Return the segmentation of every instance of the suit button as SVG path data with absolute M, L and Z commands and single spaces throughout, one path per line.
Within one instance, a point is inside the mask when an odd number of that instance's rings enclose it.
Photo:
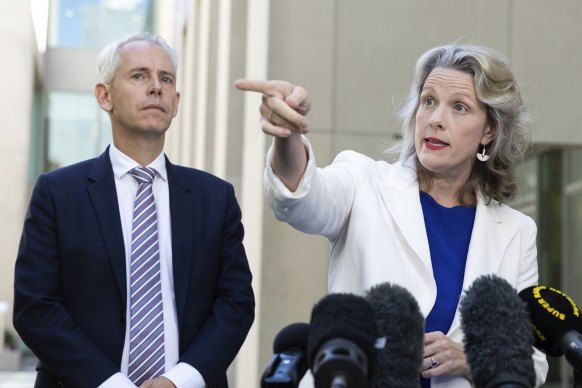
M 120 311 L 118 316 L 118 320 L 119 322 L 123 322 L 125 319 L 125 315 L 123 311 Z

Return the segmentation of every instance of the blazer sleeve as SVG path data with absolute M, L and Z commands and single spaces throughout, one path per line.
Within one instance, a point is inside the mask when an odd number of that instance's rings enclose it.
M 350 215 L 359 181 L 362 177 L 367 166 L 374 162 L 367 157 L 352 151 L 344 151 L 337 155 L 332 164 L 324 168 L 316 167 L 315 156 L 312 148 L 307 138 L 303 136 L 303 142 L 308 153 L 308 163 L 305 171 L 295 192 L 291 192 L 275 174 L 271 166 L 273 146 L 268 151 L 264 176 L 264 188 L 266 201 L 277 219 L 289 224 L 301 232 L 325 236 L 332 241 L 340 233 Z
M 42 175 L 36 183 L 25 219 L 24 226 L 15 266 L 14 301 L 13 323 L 15 328 L 23 340 L 50 372 L 66 386 L 80 387 L 85 386 L 97 386 L 114 374 L 119 371 L 119 367 L 93 343 L 73 320 L 64 305 L 60 277 L 60 264 L 58 234 L 55 219 L 56 215 L 53 199 L 47 177 Z
M 244 230 L 241 220 L 241 211 L 235 196 L 233 186 L 228 183 L 226 210 L 220 240 L 220 267 L 213 300 L 210 313 L 193 339 L 188 345 L 180 358 L 180 362 L 185 362 L 191 365 L 201 373 L 208 387 L 213 386 L 219 381 L 238 352 L 244 341 L 254 319 L 254 295 L 252 289 L 252 277 L 243 244 Z

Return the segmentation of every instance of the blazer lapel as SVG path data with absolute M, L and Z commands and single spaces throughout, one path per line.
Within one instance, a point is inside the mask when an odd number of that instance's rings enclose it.
M 519 229 L 513 223 L 505 222 L 499 214 L 499 204 L 495 201 L 491 201 L 490 205 L 486 206 L 482 195 L 480 192 L 477 197 L 478 201 L 474 225 L 473 227 L 466 265 L 461 298 L 463 297 L 464 293 L 478 277 L 487 274 L 496 274 L 504 258 L 506 249 Z M 460 314 L 458 310 L 457 311 L 449 332 L 452 332 L 460 327 Z
M 484 198 L 479 194 L 475 221 L 471 237 L 465 272 L 465 276 L 463 284 L 463 289 L 468 288 L 474 281 L 478 277 L 485 274 L 497 273 L 499 267 L 504 257 L 505 251 L 518 230 L 516 225 L 504 221 L 499 214 L 499 205 L 496 201 L 492 201 L 487 207 L 484 202 Z
M 125 306 L 127 297 L 126 284 L 126 278 L 125 251 L 118 203 L 113 172 L 109 155 L 109 146 L 95 161 L 94 165 L 88 176 L 89 183 L 88 188 L 88 193 L 96 216 L 99 223 L 104 243 L 108 251 L 114 276 L 116 280 L 121 298 L 122 302 Z
M 415 169 L 411 166 L 395 164 L 392 171 L 395 176 L 390 176 L 390 173 L 383 177 L 381 185 L 381 192 L 385 205 L 410 247 L 416 254 L 424 264 L 430 273 L 433 274 L 428 242 L 422 209 L 420 202 L 419 191 Z
M 193 229 L 194 205 L 194 201 L 191 195 L 190 190 L 177 168 L 171 164 L 166 157 L 166 165 L 168 177 L 170 209 L 171 225 L 172 253 L 174 285 L 176 305 L 179 327 L 181 325 L 183 314 L 185 310 L 188 281 L 191 268 L 191 259 L 193 252 L 193 242 L 195 238 Z

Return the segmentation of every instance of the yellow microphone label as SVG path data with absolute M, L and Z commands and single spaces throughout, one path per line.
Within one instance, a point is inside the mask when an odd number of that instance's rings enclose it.
M 561 291 L 553 288 L 549 288 L 545 286 L 537 286 L 533 288 L 533 295 L 535 300 L 549 313 L 553 316 L 563 321 L 567 318 L 565 313 L 560 311 L 555 307 L 550 304 L 547 300 L 543 298 L 541 291 L 548 290 L 557 294 L 561 296 L 567 300 L 570 304 L 572 308 L 572 313 L 575 317 L 579 317 L 580 312 L 577 306 L 573 300 L 567 295 Z

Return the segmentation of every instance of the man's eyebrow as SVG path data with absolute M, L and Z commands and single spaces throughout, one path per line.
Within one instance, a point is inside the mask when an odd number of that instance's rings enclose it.
M 145 67 L 134 67 L 129 70 L 129 72 L 139 71 L 144 72 L 148 72 L 148 74 L 151 70 L 149 68 Z
M 173 78 L 175 78 L 175 74 L 173 72 L 161 70 L 159 74 L 162 75 L 169 76 Z
M 151 73 L 152 70 L 150 68 L 146 67 L 134 67 L 129 70 L 130 74 L 132 72 L 138 71 L 142 72 Z M 167 76 L 172 76 L 170 77 L 175 78 L 175 74 L 171 71 L 167 71 L 163 70 L 159 72 L 159 74 Z

